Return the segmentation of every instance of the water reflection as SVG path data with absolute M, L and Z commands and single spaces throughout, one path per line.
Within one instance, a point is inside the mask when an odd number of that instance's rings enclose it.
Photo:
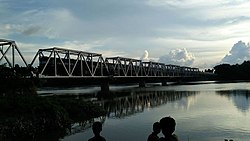
M 175 102 L 177 101 L 177 106 L 187 109 L 192 102 L 196 94 L 200 93 L 199 92 L 193 91 L 141 91 L 124 92 L 124 91 L 121 92 L 115 92 L 112 94 L 118 96 L 110 100 L 100 100 L 94 101 L 97 103 L 101 105 L 107 112 L 106 117 L 99 117 L 99 119 L 91 119 L 91 120 L 80 123 L 75 123 L 72 125 L 71 132 L 69 132 L 69 136 L 70 135 L 81 132 L 89 128 L 91 128 L 92 123 L 96 120 L 100 121 L 103 123 L 105 122 L 106 118 L 123 118 L 139 113 L 143 112 L 144 110 L 149 108 L 153 108 L 166 104 L 166 103 Z
M 178 101 L 182 99 L 182 101 L 180 101 L 179 105 L 186 107 L 188 107 L 189 103 L 188 102 L 187 97 L 197 94 L 199 92 L 191 91 L 184 91 L 186 92 L 180 91 L 139 91 L 137 92 L 127 92 L 128 96 L 120 97 L 116 98 L 111 101 L 112 100 L 104 101 L 99 101 L 99 102 L 107 112 L 107 117 L 110 118 L 123 118 L 127 116 L 133 115 L 137 113 L 143 112 L 144 110 L 148 108 L 152 108 L 165 104 L 169 102 Z M 120 93 L 116 93 L 117 96 Z
M 198 93 L 199 92 L 195 92 L 196 94 L 192 95 L 190 95 L 186 97 L 182 97 L 180 100 L 176 101 L 175 106 L 174 104 L 175 108 L 188 110 L 190 107 L 190 106 L 195 104 L 196 100 L 196 95 Z
M 146 140 L 148 135 L 152 130 L 152 124 L 167 114 L 175 117 L 177 124 L 176 133 L 180 140 L 186 141 L 190 140 L 195 141 L 205 141 L 231 139 L 239 141 L 249 141 L 250 135 L 249 127 L 250 123 L 249 118 L 250 110 L 250 103 L 249 98 L 250 90 L 248 89 L 249 83 L 234 84 L 231 83 L 227 84 L 185 85 L 176 86 L 144 88 L 143 89 L 135 88 L 128 89 L 124 91 L 116 90 L 112 99 L 101 100 L 95 97 L 95 102 L 98 103 L 107 110 L 107 116 L 105 116 L 103 135 L 107 140 L 111 141 L 122 140 L 120 141 L 135 140 Z M 81 131 L 79 134 L 65 137 L 62 141 L 69 141 L 73 140 L 78 141 L 89 139 L 93 134 L 89 128 L 85 127 L 89 130 Z
M 246 90 L 230 90 L 226 91 L 217 91 L 218 94 L 222 96 L 225 96 L 232 100 L 232 101 L 237 109 L 242 112 L 245 113 L 249 110 L 250 106 L 250 91 Z

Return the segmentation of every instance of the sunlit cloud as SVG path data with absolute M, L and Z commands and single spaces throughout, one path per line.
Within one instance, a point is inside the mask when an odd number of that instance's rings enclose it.
M 147 50 L 145 50 L 144 53 L 140 59 L 145 62 L 148 62 L 149 60 L 149 54 Z
M 167 64 L 171 64 L 183 66 L 192 66 L 195 60 L 195 56 L 192 54 L 188 52 L 186 48 L 182 48 L 184 49 L 179 49 L 171 50 L 168 54 L 164 55 L 159 58 L 159 62 L 161 62 Z
M 222 59 L 220 63 L 237 64 L 237 63 L 240 64 L 244 62 L 245 61 L 246 61 L 250 60 L 250 46 L 248 43 L 247 45 L 243 42 L 242 41 L 238 41 L 231 49 L 227 55 Z

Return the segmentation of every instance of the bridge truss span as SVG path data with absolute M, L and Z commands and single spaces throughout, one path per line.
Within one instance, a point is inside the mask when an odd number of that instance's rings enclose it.
M 198 68 L 185 67 L 185 66 L 168 65 L 158 62 L 151 62 L 153 61 L 145 62 L 139 59 L 120 57 L 108 57 L 104 58 L 101 54 L 97 53 L 93 53 L 76 50 L 55 47 L 43 49 L 38 50 L 30 64 L 28 64 L 14 41 L 10 40 L 0 39 L 0 64 L 7 63 L 9 67 L 14 68 L 17 63 L 16 56 L 19 56 L 24 65 L 28 68 L 32 67 L 38 69 L 31 69 L 33 75 L 35 74 L 40 77 L 47 78 L 59 77 L 66 78 L 71 77 L 78 78 L 86 77 L 84 78 L 94 77 L 98 78 L 101 77 L 132 78 L 130 77 L 147 78 L 145 77 L 154 78 L 159 77 L 163 78 L 170 77 L 198 77 L 201 73 Z M 38 66 L 35 65 L 37 61 Z
M 107 63 L 111 74 L 115 76 L 140 76 L 140 71 L 142 68 L 141 63 L 143 62 L 140 60 L 131 58 L 117 57 L 111 57 L 104 59 L 106 60 L 105 62 Z
M 0 65 L 4 64 L 3 66 L 7 65 L 13 70 L 15 74 L 27 72 L 27 74 L 23 77 L 28 78 L 37 77 L 46 80 L 46 85 L 50 86 L 53 85 L 72 85 L 72 83 L 77 85 L 82 84 L 100 84 L 102 91 L 110 90 L 108 89 L 109 83 L 117 84 L 132 83 L 139 83 L 139 86 L 145 86 L 145 83 L 162 83 L 162 85 L 166 85 L 170 81 L 184 81 L 199 80 L 214 74 L 208 74 L 200 72 L 198 68 L 193 68 L 184 66 L 180 66 L 150 61 L 146 62 L 139 59 L 120 57 L 108 57 L 104 58 L 102 54 L 62 48 L 56 47 L 43 49 L 39 49 L 32 60 L 30 64 L 27 63 L 24 57 L 14 41 L 10 40 L 0 39 Z M 26 66 L 20 69 L 19 64 L 21 62 Z
M 102 55 L 102 54 L 86 52 L 68 49 L 59 48 L 54 46 L 53 48 L 39 49 L 31 63 L 31 67 L 37 59 L 37 57 L 39 61 L 38 70 L 40 76 L 52 78 L 51 77 L 86 77 L 110 77 L 110 76 L 119 78 L 124 77 L 139 77 L 137 78 L 148 77 L 152 78 L 155 77 L 193 77 L 199 74 L 199 68 L 194 68 L 172 65 L 166 65 L 163 63 L 148 61 L 150 62 L 143 62 L 142 60 L 130 58 L 120 57 L 107 57 L 105 60 Z
M 0 39 L 0 64 L 4 64 L 4 63 L 8 64 L 9 67 L 14 68 L 16 64 L 16 58 L 17 60 L 16 56 L 19 56 L 21 60 L 22 63 L 27 67 L 28 67 L 28 65 L 20 50 L 19 49 L 16 44 L 15 41 L 10 40 Z
M 81 77 L 88 76 L 104 76 L 108 74 L 109 72 L 108 67 L 107 67 L 101 54 L 93 53 L 86 52 L 68 49 L 58 48 L 59 47 L 55 47 L 53 48 L 43 49 L 39 49 L 31 63 L 32 66 L 37 58 L 38 56 L 39 60 L 39 64 L 38 69 L 40 75 L 47 76 L 56 76 L 54 77 L 61 76 L 65 76 L 69 77 L 74 76 L 83 76 Z

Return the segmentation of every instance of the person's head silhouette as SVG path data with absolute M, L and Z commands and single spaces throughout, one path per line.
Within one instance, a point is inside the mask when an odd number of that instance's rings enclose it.
M 155 122 L 153 125 L 153 132 L 157 134 L 160 133 L 161 129 L 161 126 L 159 122 Z
M 95 136 L 101 135 L 100 134 L 100 133 L 102 130 L 102 126 L 101 122 L 94 122 L 92 126 L 92 130 Z
M 162 129 L 162 133 L 163 133 L 165 137 L 168 137 L 172 135 L 175 130 L 176 123 L 174 119 L 171 117 L 165 117 L 160 120 L 160 124 Z
M 92 126 L 92 130 L 94 134 L 94 137 L 91 138 L 87 141 L 106 141 L 106 139 L 100 135 L 100 133 L 102 130 L 102 123 L 98 121 L 96 122 L 94 122 Z
M 158 135 L 159 134 L 161 130 L 161 126 L 159 122 L 155 122 L 153 125 L 153 131 L 148 137 L 147 141 L 158 141 L 159 138 Z

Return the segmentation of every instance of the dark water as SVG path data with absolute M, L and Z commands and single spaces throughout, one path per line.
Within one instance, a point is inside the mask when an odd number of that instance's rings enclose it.
M 175 134 L 179 137 L 180 141 L 222 141 L 225 139 L 232 139 L 235 141 L 250 141 L 250 83 L 202 83 L 204 84 L 171 86 L 154 86 L 145 88 L 129 87 L 122 89 L 124 87 L 112 87 L 113 93 L 120 96 L 111 100 L 99 101 L 96 99 L 92 99 L 104 107 L 108 111 L 107 116 L 98 118 L 82 123 L 75 123 L 72 127 L 72 133 L 60 140 L 65 141 L 85 141 L 93 136 L 90 126 L 93 121 L 99 121 L 103 122 L 103 130 L 101 134 L 105 137 L 107 141 L 128 141 L 132 140 L 137 141 L 145 141 L 147 137 L 152 131 L 152 125 L 155 121 L 159 121 L 163 116 L 170 116 L 174 117 L 177 123 Z M 87 89 L 83 88 L 77 88 L 73 89 L 57 90 L 51 90 L 60 95 L 62 93 L 81 94 L 85 91 L 90 92 L 90 91 L 95 92 L 98 88 Z M 42 94 L 44 91 L 40 91 Z

